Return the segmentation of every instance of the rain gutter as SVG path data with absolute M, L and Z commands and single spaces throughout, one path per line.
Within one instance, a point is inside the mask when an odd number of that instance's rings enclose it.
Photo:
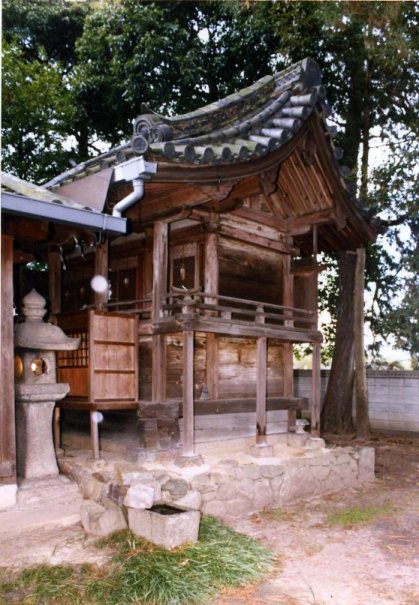
M 46 220 L 61 224 L 87 228 L 96 231 L 100 231 L 116 235 L 127 234 L 127 219 L 121 217 L 109 215 L 80 208 L 76 208 L 52 202 L 47 202 L 28 197 L 6 192 L 1 192 L 1 210 L 9 214 L 42 220 Z

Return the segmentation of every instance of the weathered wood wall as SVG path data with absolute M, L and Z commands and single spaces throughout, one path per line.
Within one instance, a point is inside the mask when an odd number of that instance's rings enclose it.
M 282 304 L 282 271 L 283 263 L 282 254 L 223 237 L 220 239 L 219 254 L 219 265 L 220 269 L 219 282 L 219 291 L 221 295 L 276 304 Z
M 217 337 L 219 356 L 219 398 L 256 397 L 256 339 Z M 166 357 L 167 371 L 167 399 L 182 399 L 182 366 L 183 354 L 182 335 L 181 333 L 167 337 Z M 281 396 L 283 392 L 283 356 L 282 345 L 277 341 L 271 340 L 268 347 L 268 375 L 267 380 L 268 396 Z M 151 401 L 151 379 L 152 375 L 151 360 L 151 338 L 144 337 L 140 339 L 139 354 L 139 400 Z M 198 333 L 195 335 L 194 358 L 194 398 L 200 398 L 204 384 L 206 384 L 206 334 Z

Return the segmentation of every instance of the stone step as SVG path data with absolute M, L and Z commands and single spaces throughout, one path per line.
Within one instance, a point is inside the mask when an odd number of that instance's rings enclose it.
M 21 481 L 18 490 L 18 501 L 16 505 L 0 512 L 0 542 L 15 533 L 18 527 L 21 534 L 39 528 L 51 528 L 67 527 L 81 522 L 80 509 L 83 498 L 77 485 L 66 477 L 62 476 L 56 476 L 43 479 Z
M 20 534 L 39 528 L 54 528 L 67 527 L 81 522 L 80 512 L 80 507 L 83 500 L 80 498 L 71 502 L 54 499 L 41 506 L 23 508 L 18 506 L 0 512 L 0 541 L 4 539 L 8 536 L 16 533 L 16 527 L 19 527 Z
M 39 479 L 26 479 L 19 481 L 17 499 L 17 504 L 34 504 L 44 502 L 55 497 L 65 498 L 70 500 L 80 494 L 79 489 L 76 483 L 72 481 L 64 475 L 58 475 Z

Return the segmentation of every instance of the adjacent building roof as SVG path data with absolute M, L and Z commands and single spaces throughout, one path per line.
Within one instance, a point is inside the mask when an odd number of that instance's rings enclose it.
M 1 209 L 8 214 L 23 216 L 30 218 L 50 221 L 61 224 L 121 235 L 127 233 L 127 219 L 116 217 L 94 211 L 65 197 L 6 173 L 1 173 Z

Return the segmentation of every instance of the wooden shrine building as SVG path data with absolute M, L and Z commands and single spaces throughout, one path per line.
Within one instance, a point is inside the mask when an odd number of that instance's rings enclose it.
M 318 253 L 360 248 L 376 238 L 376 229 L 356 201 L 352 199 L 341 176 L 331 131 L 326 122 L 328 109 L 317 63 L 307 59 L 211 105 L 184 115 L 165 117 L 148 111 L 135 119 L 133 139 L 60 175 L 44 186 L 51 192 L 111 218 L 128 217 L 130 225 L 130 235 L 110 238 L 103 232 L 90 247 L 69 241 L 59 245 L 49 242 L 51 315 L 69 335 L 82 337 L 81 349 L 58 357 L 60 381 L 69 382 L 72 390 L 60 406 L 93 412 L 120 409 L 137 409 L 141 447 L 168 449 L 181 443 L 186 456 L 194 453 L 194 425 L 197 417 L 228 418 L 234 436 L 234 420 L 243 413 L 256 412 L 255 435 L 258 444 L 265 444 L 268 412 L 285 409 L 291 431 L 303 400 L 293 395 L 293 344 L 307 343 L 312 349 L 311 433 L 319 436 L 320 404 L 320 349 L 322 337 L 317 324 Z M 110 287 L 96 294 L 89 286 L 93 276 L 103 275 Z M 95 456 L 99 453 L 97 430 L 92 422 Z
M 0 509 L 15 504 L 17 487 L 16 464 L 16 443 L 20 436 L 16 432 L 14 369 L 14 328 L 18 318 L 17 312 L 23 296 L 34 286 L 48 297 L 48 286 L 41 277 L 47 273 L 33 273 L 32 282 L 25 278 L 25 266 L 30 262 L 41 260 L 48 261 L 51 273 L 56 262 L 61 264 L 54 251 L 81 241 L 92 247 L 99 236 L 113 237 L 123 235 L 127 230 L 127 220 L 119 217 L 111 217 L 99 212 L 95 213 L 79 204 L 41 187 L 32 184 L 5 173 L 1 173 L 1 288 L 0 292 L 1 306 L 0 407 Z M 56 286 L 50 279 L 50 286 L 52 293 L 49 298 L 53 299 Z

